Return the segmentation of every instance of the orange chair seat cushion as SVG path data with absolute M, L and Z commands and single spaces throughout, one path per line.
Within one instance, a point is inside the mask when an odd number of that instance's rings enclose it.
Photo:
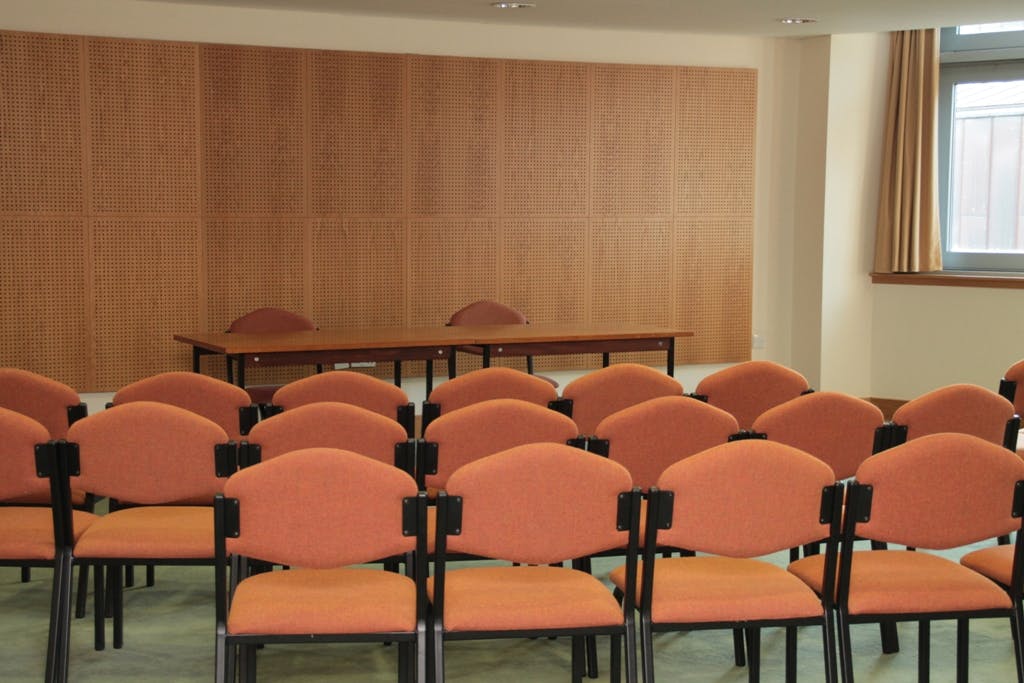
M 852 560 L 851 579 L 848 612 L 854 615 L 931 613 L 1011 608 L 1010 599 L 1000 587 L 985 577 L 953 561 L 925 552 L 901 550 L 855 551 Z M 793 562 L 788 569 L 817 591 L 822 591 L 822 576 L 823 556 L 813 556 Z
M 415 582 L 402 574 L 375 569 L 340 568 L 336 569 L 290 569 L 257 574 L 240 581 L 231 604 L 227 625 L 230 634 L 340 634 L 414 632 L 417 627 Z
M 600 580 L 582 571 L 560 567 L 538 566 L 486 566 L 452 570 L 445 574 L 444 630 L 452 632 L 535 630 L 619 625 L 624 623 L 623 612 L 611 592 Z M 428 579 L 428 595 L 433 599 L 433 579 Z
M 184 506 L 154 506 L 121 509 L 98 518 L 82 535 L 75 547 L 75 557 L 84 558 L 212 559 L 214 555 L 214 523 L 212 507 Z
M 48 507 L 11 507 L 0 507 L 0 559 L 9 560 L 54 560 L 54 538 L 52 510 Z M 73 521 L 76 535 L 80 535 L 93 521 L 96 517 L 88 512 L 74 511 Z
M 823 617 L 823 609 L 820 599 L 807 585 L 781 567 L 761 560 L 712 556 L 657 558 L 655 567 L 652 618 L 655 623 L 689 623 L 732 622 Z M 609 578 L 621 591 L 625 587 L 625 566 L 614 569 Z
M 1012 570 L 1014 550 L 1013 544 L 988 547 L 966 554 L 960 560 L 961 564 L 1005 586 L 1010 586 L 1012 577 Z

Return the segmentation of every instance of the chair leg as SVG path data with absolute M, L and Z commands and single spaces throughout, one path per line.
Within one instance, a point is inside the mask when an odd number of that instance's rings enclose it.
M 75 618 L 84 618 L 86 613 L 87 605 L 88 581 L 89 569 L 89 565 L 79 565 L 78 585 L 76 596 Z
M 105 625 L 106 607 L 105 584 L 105 570 L 102 564 L 97 564 L 93 566 L 94 580 L 94 650 L 101 651 L 105 649 Z
M 68 679 L 69 648 L 72 563 L 69 551 L 59 551 L 54 560 L 51 594 L 51 604 L 45 678 L 47 682 L 62 683 Z
M 928 683 L 930 674 L 930 621 L 922 619 L 919 624 L 918 665 L 918 683 Z
M 741 667 L 746 666 L 747 662 L 744 645 L 744 631 L 740 628 L 733 628 L 734 657 L 736 666 Z
M 969 659 L 969 619 L 957 619 L 957 638 L 956 665 L 957 683 L 968 683 Z
M 1011 634 L 1013 641 L 1018 683 L 1024 683 L 1024 639 L 1021 638 L 1024 633 L 1024 607 L 1019 599 L 1015 599 L 1015 603 L 1013 613 L 1011 617 Z
M 759 683 L 760 667 L 760 628 L 748 627 L 744 631 L 746 635 L 748 679 L 749 683 Z
M 227 657 L 226 634 L 223 626 L 218 624 L 215 642 L 215 683 L 227 683 Z
M 826 683 L 837 683 L 838 677 L 836 654 L 837 648 L 835 638 L 834 612 L 828 609 L 825 614 L 825 619 L 823 625 L 823 656 L 825 671 L 825 679 Z
M 411 683 L 409 679 L 409 667 L 410 663 L 409 652 L 409 643 L 402 641 L 397 644 L 398 652 L 398 674 L 397 679 L 398 683 Z
M 592 679 L 597 679 L 599 674 L 596 635 L 585 636 L 586 672 L 588 677 Z
M 433 633 L 432 643 L 434 671 L 434 678 L 433 683 L 444 683 L 445 677 L 444 671 L 445 667 L 444 662 L 443 631 L 443 626 L 435 622 L 432 633 Z
M 571 636 L 572 658 L 572 679 L 573 683 L 582 683 L 583 678 L 586 671 L 586 659 L 587 657 L 585 639 L 583 636 Z
M 897 626 L 896 622 L 890 621 L 884 621 L 879 623 L 880 635 L 881 638 L 882 652 L 886 654 L 891 654 L 899 652 L 900 648 Z
M 112 584 L 113 612 L 113 647 L 120 650 L 123 646 L 123 605 L 124 587 L 122 581 L 122 577 L 123 565 L 114 565 L 111 569 L 114 576 Z
M 146 566 L 146 587 L 153 587 L 155 584 L 155 566 L 151 564 Z
M 620 683 L 621 677 L 621 659 L 622 637 L 616 634 L 611 636 L 610 657 L 610 668 L 609 673 L 610 683 Z
M 796 665 L 797 655 L 797 629 L 793 625 L 785 628 L 785 677 L 786 683 L 796 683 L 797 679 L 797 669 Z
M 649 615 L 641 614 L 641 657 L 642 675 L 644 683 L 654 683 L 655 677 L 653 659 L 653 633 L 652 624 Z
M 247 644 L 240 647 L 239 668 L 239 679 L 244 683 L 256 683 L 256 674 L 257 646 L 254 644 Z
M 27 583 L 31 581 L 31 568 L 27 566 L 23 566 L 21 569 L 21 583 Z
M 841 679 L 843 683 L 854 683 L 854 675 L 852 663 L 852 651 L 850 627 L 848 617 L 843 610 L 840 610 L 837 617 L 838 644 L 839 662 L 841 673 Z

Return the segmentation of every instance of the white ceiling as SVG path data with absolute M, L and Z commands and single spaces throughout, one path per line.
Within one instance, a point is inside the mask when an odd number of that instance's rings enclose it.
M 490 0 L 169 0 L 182 3 L 270 9 L 284 9 L 382 16 L 550 26 L 562 26 L 770 36 L 797 36 L 888 31 L 898 29 L 947 26 L 970 23 L 1024 20 L 1024 0 L 534 0 L 536 7 L 517 10 L 498 10 L 490 7 Z M 818 23 L 799 26 L 784 26 L 777 21 L 784 17 L 814 17 Z

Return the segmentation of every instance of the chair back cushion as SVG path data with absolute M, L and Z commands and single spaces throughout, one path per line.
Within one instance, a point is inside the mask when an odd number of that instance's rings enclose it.
M 561 397 L 573 400 L 572 416 L 582 434 L 593 435 L 601 420 L 617 411 L 653 398 L 683 394 L 683 387 L 677 380 L 648 366 L 632 363 L 620 363 L 596 370 L 574 380 L 564 387 Z
M 470 304 L 455 312 L 449 320 L 449 325 L 455 326 L 462 325 L 514 324 L 527 324 L 528 320 L 524 314 L 509 306 L 493 300 L 481 300 Z
M 459 469 L 449 478 L 446 488 L 449 496 L 461 496 L 463 501 L 461 534 L 447 537 L 449 550 L 528 564 L 548 564 L 624 546 L 629 532 L 616 530 L 619 493 L 630 491 L 632 483 L 627 469 L 609 460 L 563 444 L 535 443 L 515 447 L 472 462 Z
M 311 403 L 320 402 L 336 402 L 356 405 L 395 420 L 398 407 L 409 404 L 409 397 L 401 388 L 378 378 L 356 372 L 337 371 L 321 373 L 294 381 L 278 389 L 273 396 L 272 403 L 287 410 Z
M 695 393 L 706 396 L 709 403 L 726 410 L 735 416 L 741 429 L 750 429 L 755 419 L 766 410 L 798 396 L 809 389 L 808 381 L 798 372 L 772 361 L 755 360 L 741 363 L 708 375 L 696 386 Z
M 264 307 L 252 311 L 234 320 L 226 331 L 234 333 L 255 333 L 305 331 L 317 329 L 316 325 L 305 316 L 283 309 L 271 307 Z
M 224 487 L 224 496 L 239 499 L 239 537 L 226 539 L 227 551 L 295 567 L 326 568 L 368 562 L 414 550 L 416 537 L 403 535 L 403 498 L 417 496 L 416 482 L 405 472 L 350 451 L 326 448 L 310 448 L 291 452 L 264 463 L 241 470 L 232 476 Z
M 50 435 L 43 425 L 24 414 L 4 408 L 0 408 L 0 501 L 11 499 L 49 495 L 49 479 L 38 477 L 35 458 L 35 445 L 50 441 Z
M 442 383 L 432 390 L 427 401 L 439 405 L 443 413 L 486 400 L 498 398 L 514 398 L 545 406 L 550 402 L 558 398 L 556 390 L 548 381 L 515 369 L 500 367 L 489 367 L 472 371 Z
M 954 384 L 937 389 L 922 395 L 899 407 L 893 414 L 892 421 L 907 428 L 907 440 L 915 439 L 925 435 L 946 432 L 955 432 L 973 435 L 996 444 L 1003 444 L 1007 421 L 1015 414 L 1013 404 L 997 393 L 981 386 L 969 384 Z
M 61 439 L 66 437 L 69 424 L 67 408 L 80 403 L 81 399 L 75 390 L 60 382 L 32 372 L 16 368 L 0 368 L 0 406 L 28 416 L 40 423 L 48 430 L 51 439 Z

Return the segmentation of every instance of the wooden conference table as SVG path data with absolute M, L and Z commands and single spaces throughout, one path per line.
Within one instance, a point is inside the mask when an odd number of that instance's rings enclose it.
M 661 350 L 665 352 L 667 374 L 674 375 L 675 338 L 693 336 L 693 332 L 660 326 L 610 324 L 535 323 L 526 325 L 494 325 L 400 328 L 373 328 L 250 334 L 216 333 L 174 334 L 174 340 L 193 346 L 193 371 L 199 372 L 201 356 L 212 354 L 235 358 L 238 366 L 237 384 L 245 387 L 245 366 L 321 363 L 322 364 L 414 360 L 427 361 L 426 390 L 429 396 L 433 383 L 433 361 L 453 358 L 457 347 L 481 347 L 485 368 L 493 356 L 563 354 L 586 352 L 602 353 L 604 366 L 608 364 L 610 352 Z M 396 371 L 395 383 L 401 385 L 401 375 Z

